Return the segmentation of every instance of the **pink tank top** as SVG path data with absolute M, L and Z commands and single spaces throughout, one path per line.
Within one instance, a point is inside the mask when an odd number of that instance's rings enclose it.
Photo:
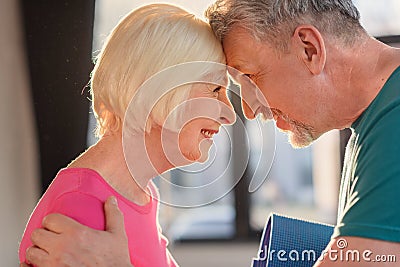
M 32 231 L 37 228 L 40 228 L 43 217 L 50 213 L 60 213 L 68 216 L 83 224 L 95 229 L 101 230 L 105 230 L 105 224 L 103 204 L 109 196 L 113 195 L 117 198 L 119 207 L 124 215 L 125 228 L 127 233 L 128 239 L 131 262 L 135 267 L 166 267 L 177 266 L 175 261 L 167 249 L 168 242 L 161 232 L 161 228 L 158 223 L 158 194 L 157 190 L 152 182 L 148 183 L 152 196 L 150 202 L 144 206 L 140 206 L 126 199 L 117 192 L 94 170 L 82 168 L 67 168 L 60 171 L 38 203 L 31 216 L 27 225 L 20 244 L 19 255 L 20 262 L 25 262 L 25 250 L 32 245 L 30 238 Z

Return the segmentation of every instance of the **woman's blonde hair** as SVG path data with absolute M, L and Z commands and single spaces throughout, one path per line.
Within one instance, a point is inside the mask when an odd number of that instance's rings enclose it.
M 101 136 L 107 131 L 117 131 L 121 129 L 124 116 L 130 101 L 142 84 L 153 75 L 169 67 L 186 62 L 199 61 L 211 61 L 225 64 L 225 57 L 220 43 L 214 35 L 210 27 L 207 23 L 179 7 L 167 4 L 150 4 L 134 10 L 123 18 L 112 31 L 98 56 L 91 78 L 91 91 L 93 103 L 93 108 L 98 124 L 96 135 Z M 139 128 L 135 130 L 144 130 L 149 131 L 156 124 L 165 119 L 173 108 L 188 98 L 189 86 L 183 86 L 187 89 L 179 88 L 169 92 L 159 100 L 150 114 L 149 119 L 145 124 L 132 122 Z M 145 95 L 135 103 L 146 105 L 147 100 Z M 137 106 L 134 111 L 140 113 L 141 107 Z

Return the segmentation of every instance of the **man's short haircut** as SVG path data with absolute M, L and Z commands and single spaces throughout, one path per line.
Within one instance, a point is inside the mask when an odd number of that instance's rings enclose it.
M 214 32 L 219 40 L 223 41 L 226 35 L 232 30 L 233 26 L 237 26 L 243 28 L 249 32 L 256 40 L 261 41 L 265 40 L 271 43 L 274 47 L 285 50 L 290 36 L 293 34 L 296 27 L 302 24 L 310 24 L 316 27 L 319 31 L 342 41 L 347 45 L 351 45 L 355 39 L 361 32 L 365 32 L 359 21 L 360 15 L 357 9 L 354 5 L 351 0 L 218 0 L 206 10 L 205 14 Z

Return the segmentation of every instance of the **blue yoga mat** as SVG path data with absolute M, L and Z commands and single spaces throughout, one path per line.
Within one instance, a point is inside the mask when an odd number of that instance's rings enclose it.
M 263 232 L 258 253 L 258 257 L 253 260 L 252 267 L 312 267 L 328 244 L 333 231 L 333 226 L 284 216 L 272 213 L 269 217 Z

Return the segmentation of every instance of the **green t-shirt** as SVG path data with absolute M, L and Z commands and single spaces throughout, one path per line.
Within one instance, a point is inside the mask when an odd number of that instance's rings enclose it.
M 352 125 L 352 133 L 346 149 L 345 160 L 341 183 L 339 205 L 338 222 L 332 237 L 343 236 L 355 236 L 396 242 L 400 242 L 400 66 L 392 74 L 372 103 Z

